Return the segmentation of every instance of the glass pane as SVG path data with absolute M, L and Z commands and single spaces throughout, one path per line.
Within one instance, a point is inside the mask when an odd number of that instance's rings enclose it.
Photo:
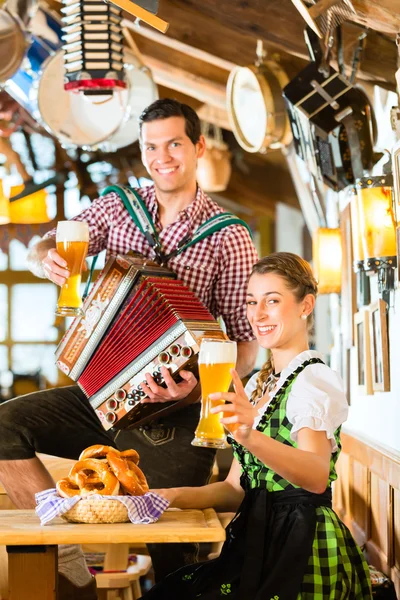
M 11 336 L 14 341 L 56 341 L 58 333 L 54 323 L 55 318 L 54 313 L 57 301 L 58 289 L 55 285 L 47 284 L 17 284 L 12 287 L 12 307 L 11 330 Z
M 0 373 L 3 372 L 7 371 L 9 369 L 8 360 L 8 356 L 7 347 L 3 345 L 0 345 Z
M 55 355 L 56 345 L 30 344 L 23 345 L 15 344 L 12 349 L 12 371 L 19 374 L 31 374 L 39 371 L 43 374 L 50 384 L 56 385 L 58 376 L 58 370 L 55 364 Z
M 20 270 L 27 271 L 26 257 L 28 253 L 28 249 L 23 243 L 18 240 L 11 240 L 9 249 L 10 265 L 10 269 L 15 270 Z
M 8 257 L 6 253 L 4 253 L 0 248 L 0 271 L 6 270 L 7 269 L 8 261 Z
M 0 285 L 0 341 L 4 341 L 7 337 L 8 321 L 8 303 L 7 290 L 7 286 L 3 284 L 4 285 Z
M 89 207 L 91 203 L 89 197 L 85 196 L 81 198 L 78 188 L 69 188 L 65 190 L 64 199 L 65 215 L 66 219 L 70 219 L 77 215 L 85 209 Z

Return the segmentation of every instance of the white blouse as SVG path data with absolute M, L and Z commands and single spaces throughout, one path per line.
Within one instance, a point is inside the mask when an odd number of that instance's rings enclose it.
M 298 374 L 293 384 L 287 400 L 287 417 L 292 426 L 291 439 L 297 443 L 297 435 L 299 430 L 306 427 L 316 431 L 326 431 L 327 437 L 331 440 L 332 452 L 338 450 L 334 435 L 335 430 L 348 418 L 348 405 L 344 390 L 344 385 L 340 375 L 325 364 L 318 363 L 309 365 Z M 318 358 L 323 359 L 322 355 L 315 351 L 309 350 L 298 354 L 282 372 L 275 388 L 268 401 L 259 409 L 258 414 L 254 421 L 253 428 L 256 428 L 269 403 L 279 390 L 289 375 L 293 373 L 298 366 L 312 358 Z M 248 382 L 245 388 L 245 392 L 249 398 L 256 387 L 257 372 Z

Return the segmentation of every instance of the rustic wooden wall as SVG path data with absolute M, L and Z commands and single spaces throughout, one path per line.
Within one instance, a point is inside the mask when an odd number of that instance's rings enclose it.
M 342 434 L 343 450 L 338 462 L 338 479 L 334 488 L 334 507 L 340 517 L 351 530 L 360 546 L 364 546 L 369 562 L 388 575 L 395 584 L 397 594 L 400 598 L 400 455 L 348 434 Z

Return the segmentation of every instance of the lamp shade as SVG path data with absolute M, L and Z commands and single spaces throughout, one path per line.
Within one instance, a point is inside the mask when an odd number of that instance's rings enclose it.
M 318 282 L 318 288 L 319 294 L 340 293 L 341 289 L 341 269 L 342 257 L 341 236 L 340 229 L 336 228 L 319 228 L 315 233 L 313 237 L 313 266 L 314 274 Z
M 2 182 L 0 179 L 0 225 L 4 224 L 8 224 L 10 221 L 9 204 L 10 204 L 8 199 L 4 194 Z
M 391 177 L 387 176 L 380 176 L 376 177 L 358 179 L 356 184 L 357 192 L 357 202 L 360 243 L 361 243 L 364 259 L 391 257 L 396 256 L 396 226 L 393 209 L 392 194 Z
M 10 222 L 17 224 L 37 224 L 49 222 L 51 220 L 47 211 L 47 204 L 46 202 L 47 194 L 45 190 L 41 189 L 23 198 L 9 203 Z M 16 196 L 22 192 L 25 185 L 11 186 L 10 197 Z

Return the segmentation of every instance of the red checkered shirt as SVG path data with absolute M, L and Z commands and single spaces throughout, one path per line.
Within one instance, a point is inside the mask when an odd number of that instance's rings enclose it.
M 247 280 L 253 265 L 258 259 L 257 253 L 246 228 L 240 225 L 231 225 L 194 244 L 177 256 L 169 260 L 168 265 L 208 308 L 215 318 L 222 316 L 229 338 L 238 341 L 248 341 L 254 339 L 246 314 L 245 296 Z M 155 258 L 154 252 L 143 235 L 137 227 L 117 194 L 112 192 L 93 201 L 90 206 L 73 219 L 89 223 L 89 256 L 96 255 L 106 248 L 108 254 L 125 254 L 133 250 L 148 258 Z M 158 205 L 154 186 L 136 189 L 142 198 L 154 222 L 164 253 L 168 255 L 188 233 L 192 235 L 197 228 L 212 216 L 225 212 L 218 204 L 213 201 L 199 188 L 195 199 L 189 206 L 179 213 L 176 221 L 163 229 L 159 219 Z M 55 229 L 44 236 L 55 236 Z

